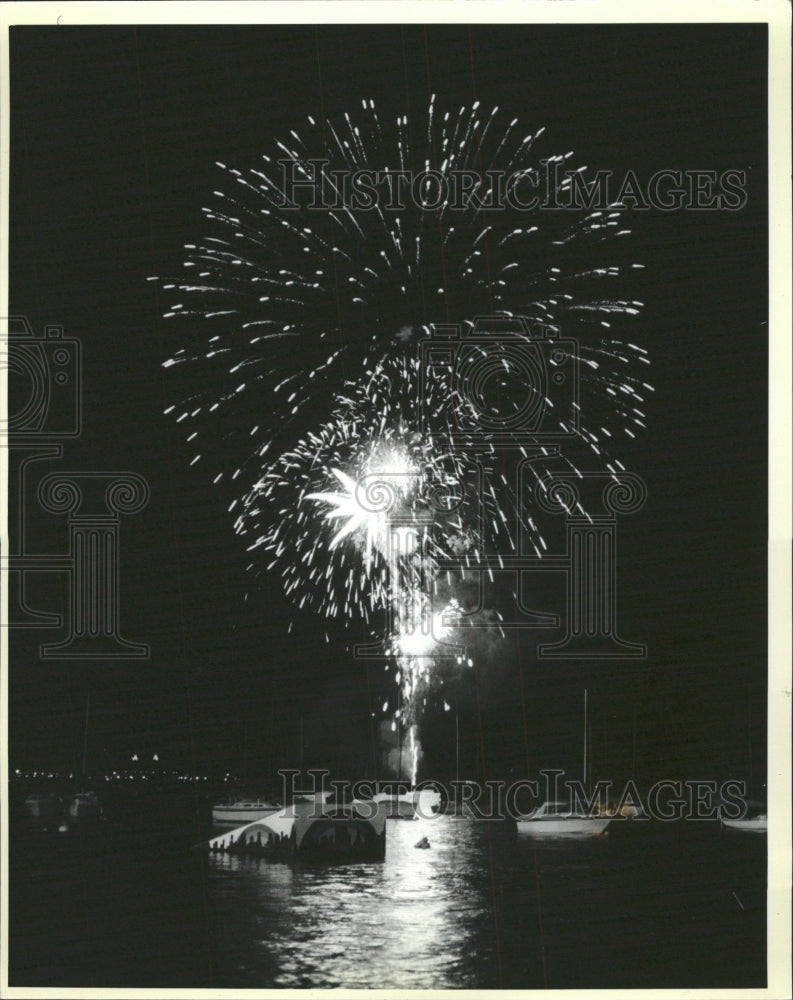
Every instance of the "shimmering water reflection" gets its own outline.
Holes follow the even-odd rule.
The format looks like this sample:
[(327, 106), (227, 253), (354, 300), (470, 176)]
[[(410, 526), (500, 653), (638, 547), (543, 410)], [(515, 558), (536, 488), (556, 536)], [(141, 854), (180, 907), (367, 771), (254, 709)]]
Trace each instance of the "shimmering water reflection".
[[(275, 986), (344, 986), (349, 988), (466, 986), (480, 977), (494, 956), (480, 950), (482, 933), (492, 915), (492, 900), (487, 898), (487, 851), (482, 852), (483, 826), (442, 817), (435, 820), (389, 821), (386, 861), (326, 867), (314, 864), (275, 864), (262, 859), (230, 855), (211, 856), (209, 889), (220, 909), (218, 925), (228, 927), (232, 939), (239, 931), (240, 906), (246, 909), (261, 932), (256, 949)], [(256, 981), (262, 966), (238, 969)], [(429, 850), (415, 849), (415, 844), (426, 835), (432, 844)]]
[[(646, 836), (541, 839), (521, 837), (512, 825), (443, 817), (430, 820), (388, 822), (386, 861), (332, 867), (298, 863), (291, 866), (237, 856), (212, 856), (206, 875), (216, 931), (215, 955), (223, 957), (224, 970), (215, 970), (219, 980), (234, 986), (385, 988), (532, 988), (760, 984), (764, 977), (764, 844), (714, 830), (655, 829)], [(427, 851), (414, 846), (425, 835), (432, 844)]]
[[(559, 839), (520, 836), (513, 825), (447, 817), (388, 823), (385, 861), (343, 864), (278, 863), (261, 858), (210, 854), (201, 848), (211, 832), (176, 823), (166, 812), (137, 810), (128, 821), (110, 822), (93, 836), (36, 835), (18, 829), (10, 842), (10, 981), (13, 986), (255, 988), (295, 987), (384, 988), (457, 988), (570, 989), (763, 987), (765, 979), (766, 838), (723, 830), (716, 824), (652, 824), (634, 835)], [(422, 851), (413, 846), (426, 835), (431, 847)]]

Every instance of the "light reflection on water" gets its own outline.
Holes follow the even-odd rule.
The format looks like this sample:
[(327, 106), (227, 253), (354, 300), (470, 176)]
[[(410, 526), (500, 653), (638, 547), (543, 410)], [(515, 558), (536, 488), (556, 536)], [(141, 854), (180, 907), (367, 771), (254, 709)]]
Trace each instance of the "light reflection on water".
[[(211, 855), (205, 870), (207, 900), (211, 909), (213, 981), (228, 987), (322, 987), (411, 989), (426, 988), (560, 988), (761, 985), (765, 926), (763, 845), (723, 837), (720, 830), (675, 830), (662, 827), (644, 837), (520, 837), (512, 825), (441, 817), (388, 823), (385, 861), (330, 866), (297, 862), (291, 865), (245, 856)], [(421, 851), (413, 846), (426, 835), (432, 847)], [(735, 890), (744, 909), (732, 901)]]
[[(162, 813), (134, 813), (131, 819), (86, 836), (35, 835), (18, 829), (12, 838), (9, 891), (12, 986), (253, 988), (296, 987), (430, 988), (592, 989), (757, 988), (765, 984), (766, 838), (721, 830), (717, 824), (654, 824), (599, 838), (520, 837), (513, 824), (441, 817), (413, 822), (388, 821), (385, 861), (337, 865), (276, 863), (261, 858), (212, 854), (189, 846), (209, 838), (192, 823), (177, 827), (165, 804)], [(426, 851), (413, 847), (425, 835), (432, 846)]]
[[(289, 865), (236, 855), (212, 855), (210, 893), (220, 910), (218, 925), (239, 934), (242, 908), (260, 936), (257, 950), (262, 965), (237, 967), (249, 986), (262, 974), (274, 986), (343, 986), (351, 988), (418, 988), (467, 986), (480, 977), (476, 968), (490, 956), (480, 954), (483, 925), (489, 922), (493, 902), (488, 898), (483, 843), (485, 832), (468, 820), (442, 819), (388, 822), (386, 861), (330, 866), (302, 864)], [(432, 846), (427, 850), (416, 849), (414, 845), (425, 835)]]

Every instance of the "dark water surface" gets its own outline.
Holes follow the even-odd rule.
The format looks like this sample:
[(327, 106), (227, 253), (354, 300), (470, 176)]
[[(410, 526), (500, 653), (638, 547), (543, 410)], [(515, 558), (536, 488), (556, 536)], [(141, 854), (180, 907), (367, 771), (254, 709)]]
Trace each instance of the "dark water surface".
[[(91, 835), (13, 831), (10, 852), (10, 984), (20, 986), (265, 988), (269, 987), (454, 988), (760, 987), (765, 984), (766, 837), (721, 829), (715, 824), (659, 824), (634, 835), (566, 841), (536, 841), (518, 834), (513, 825), (450, 818), (388, 822), (386, 861), (330, 866), (276, 863), (259, 858), (210, 855), (190, 847), (212, 832), (164, 809), (144, 822), (113, 820)], [(432, 848), (418, 851), (413, 845), (426, 834)]]

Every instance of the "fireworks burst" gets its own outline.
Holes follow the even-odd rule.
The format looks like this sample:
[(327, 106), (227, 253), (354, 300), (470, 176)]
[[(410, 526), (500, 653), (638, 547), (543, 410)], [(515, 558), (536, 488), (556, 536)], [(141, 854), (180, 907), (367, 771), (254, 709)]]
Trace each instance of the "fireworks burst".
[(474, 469), (491, 484), (488, 490), (462, 488), (471, 473), (465, 450), (444, 448), (444, 437), (421, 432), (416, 391), (419, 361), (403, 357), (379, 363), (370, 380), (350, 387), (329, 420), (275, 460), (243, 498), (236, 528), (253, 539), (249, 548), (270, 553), (264, 570), (281, 569), (286, 590), (298, 604), (330, 617), (371, 619), (371, 614), (389, 606), (402, 594), (433, 583), (438, 560), (466, 557), (473, 563), (488, 544), (495, 550), (511, 541), (511, 525), (501, 499), (510, 490), (506, 475), (496, 472), (493, 462), (480, 459)]
[(253, 481), (269, 455), (279, 455), (316, 426), (316, 413), (331, 412), (347, 385), (370, 380), (381, 360), (413, 351), (416, 338), (445, 322), (465, 324), (478, 315), (519, 315), (558, 326), (581, 341), (582, 411), (599, 397), (609, 405), (609, 426), (581, 426), (580, 437), (606, 465), (609, 438), (642, 427), (647, 386), (641, 369), (647, 353), (612, 333), (626, 317), (637, 315), (642, 303), (617, 294), (638, 264), (603, 264), (604, 245), (613, 252), (627, 232), (620, 209), (584, 213), (534, 212), (516, 220), (515, 212), (487, 210), (474, 201), (464, 209), (445, 200), (435, 208), (408, 200), (400, 211), (377, 203), (369, 210), (342, 207), (317, 210), (312, 189), (290, 190), (295, 207), (284, 207), (285, 176), (316, 180), (325, 191), (338, 194), (340, 174), (368, 169), (390, 174), (418, 174), (431, 168), (448, 177), (455, 171), (476, 169), (482, 177), (481, 202), (494, 192), (487, 186), (490, 173), (529, 174), (545, 162), (567, 165), (573, 154), (542, 156), (542, 130), (526, 134), (515, 119), (501, 126), (498, 108), (486, 112), (477, 105), (442, 114), (432, 100), (425, 121), (414, 124), (401, 115), (389, 129), (371, 102), (339, 122), (309, 120), (247, 173), (219, 164), (233, 188), (214, 191), (215, 205), (203, 209), (209, 235), (185, 247), (184, 278), (161, 281), (174, 300), (165, 315), (189, 329), (189, 346), (179, 349), (164, 363), (182, 377), (178, 403), (168, 409), (196, 441), (201, 420), (210, 432), (222, 428), (224, 454), (238, 459), (215, 476)]
[[(295, 604), (346, 622), (390, 610), (396, 624), (390, 641), (408, 718), (416, 718), (417, 694), (431, 666), (433, 647), (418, 649), (423, 633), (407, 623), (426, 622), (437, 587), (437, 560), (452, 555), (475, 564), (481, 553), (513, 553), (519, 529), (540, 556), (547, 548), (530, 511), (522, 509), (503, 461), (504, 435), (483, 433), (474, 399), (447, 373), (427, 370), (418, 354), (421, 340), (436, 338), (443, 323), (470, 333), (478, 316), (524, 317), (529, 323), (552, 324), (577, 341), (578, 399), (554, 417), (550, 388), (541, 402), (568, 443), (556, 460), (576, 469), (587, 460), (615, 475), (624, 468), (617, 456), (619, 436), (632, 437), (644, 426), (647, 354), (619, 331), (643, 306), (624, 292), (639, 264), (624, 260), (621, 244), (628, 232), (620, 208), (582, 213), (489, 211), (495, 175), (530, 176), (543, 163), (566, 169), (558, 190), (569, 189), (572, 153), (547, 155), (541, 130), (529, 134), (499, 112), (474, 105), (443, 112), (432, 98), (424, 120), (385, 122), (371, 101), (337, 121), (309, 119), (246, 173), (218, 163), (227, 182), (204, 211), (207, 235), (187, 247), (182, 278), (159, 280), (174, 300), (165, 314), (189, 333), (188, 343), (164, 363), (174, 370), (178, 403), (168, 408), (196, 448), (192, 463), (222, 455), (228, 464), (213, 476), (233, 481), (235, 528), (249, 539), (255, 571), (279, 572)], [(463, 170), (480, 177), (469, 203), (433, 198), (432, 185), (421, 185), (402, 200), (397, 179), (432, 170), (445, 179)], [(354, 208), (344, 188), (344, 179), (365, 169), (386, 177), (387, 200)], [(523, 371), (497, 345), (489, 350), (503, 376), (496, 386), (503, 416), (520, 407), (508, 388)], [(473, 466), (481, 475), (474, 495), (459, 487)], [(540, 462), (532, 470), (539, 480), (550, 467)], [(517, 435), (511, 445), (526, 454), (525, 441)], [(433, 644), (444, 628), (435, 621)]]

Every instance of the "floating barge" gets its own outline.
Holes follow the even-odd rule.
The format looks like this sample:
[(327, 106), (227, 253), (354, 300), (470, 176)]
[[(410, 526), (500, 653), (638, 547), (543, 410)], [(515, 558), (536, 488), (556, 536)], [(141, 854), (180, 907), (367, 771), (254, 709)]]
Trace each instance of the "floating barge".
[(261, 818), (212, 838), (207, 845), (211, 853), (245, 853), (279, 858), (314, 857), (321, 859), (383, 859), (385, 855), (385, 841), (386, 819), (385, 811), (369, 800), (356, 800), (346, 803), (338, 803), (309, 799), (299, 799), (292, 804)]

